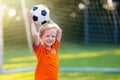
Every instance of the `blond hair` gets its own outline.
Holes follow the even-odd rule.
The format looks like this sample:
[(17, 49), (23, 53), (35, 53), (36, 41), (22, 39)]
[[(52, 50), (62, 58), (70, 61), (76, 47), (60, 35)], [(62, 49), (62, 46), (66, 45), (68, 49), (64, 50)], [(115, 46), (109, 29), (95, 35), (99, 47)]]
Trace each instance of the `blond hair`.
[(44, 24), (40, 27), (38, 33), (39, 31), (39, 35), (43, 35), (44, 31), (48, 29), (55, 28), (57, 30), (59, 26), (55, 23), (46, 23)]

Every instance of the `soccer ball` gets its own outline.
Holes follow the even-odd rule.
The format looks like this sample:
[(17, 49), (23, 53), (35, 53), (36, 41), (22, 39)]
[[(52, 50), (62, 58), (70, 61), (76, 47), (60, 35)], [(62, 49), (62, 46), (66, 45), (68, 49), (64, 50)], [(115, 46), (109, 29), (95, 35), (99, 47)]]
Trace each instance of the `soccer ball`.
[(46, 6), (41, 4), (42, 5), (34, 5), (31, 10), (30, 12), (33, 14), (33, 19), (35, 22), (35, 24), (40, 25), (44, 24), (45, 23), (50, 19), (49, 10)]

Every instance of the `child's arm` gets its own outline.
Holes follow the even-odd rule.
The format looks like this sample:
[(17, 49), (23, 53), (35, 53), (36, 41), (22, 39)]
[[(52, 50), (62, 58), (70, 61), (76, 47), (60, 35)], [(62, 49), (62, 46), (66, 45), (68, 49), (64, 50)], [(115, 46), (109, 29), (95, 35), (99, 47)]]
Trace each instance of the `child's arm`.
[(58, 29), (57, 39), (60, 43), (62, 35), (62, 30), (58, 25), (57, 29)]
[(38, 33), (36, 29), (36, 27), (32, 18), (33, 15), (31, 14), (30, 13), (29, 17), (31, 25), (31, 33), (35, 44), (38, 45), (40, 44), (40, 38)]
[[(57, 27), (56, 25), (58, 31), (57, 36), (57, 38), (56, 38), (58, 41), (59, 43), (61, 40), (62, 34), (62, 30), (56, 23)], [(50, 23), (54, 23), (55, 22), (51, 20), (47, 21)]]

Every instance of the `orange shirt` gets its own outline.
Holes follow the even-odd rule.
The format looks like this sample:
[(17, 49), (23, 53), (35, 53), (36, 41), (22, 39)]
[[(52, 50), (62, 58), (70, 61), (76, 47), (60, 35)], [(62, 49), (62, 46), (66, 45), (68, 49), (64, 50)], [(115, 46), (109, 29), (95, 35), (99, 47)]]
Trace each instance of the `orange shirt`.
[(35, 53), (38, 60), (38, 62), (35, 73), (35, 80), (58, 80), (58, 73), (59, 67), (58, 58), (58, 54), (59, 42), (57, 41), (56, 40), (52, 47), (53, 48), (49, 49), (45, 48), (41, 43), (38, 47), (34, 44), (33, 43), (33, 48)]

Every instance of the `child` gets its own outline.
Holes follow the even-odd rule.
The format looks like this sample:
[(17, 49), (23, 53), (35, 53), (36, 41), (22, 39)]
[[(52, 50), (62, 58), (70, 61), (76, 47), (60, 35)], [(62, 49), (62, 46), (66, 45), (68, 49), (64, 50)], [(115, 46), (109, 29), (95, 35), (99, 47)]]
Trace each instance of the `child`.
[(30, 14), (31, 30), (32, 36), (34, 41), (33, 46), (34, 51), (36, 55), (38, 62), (35, 73), (35, 80), (58, 80), (59, 62), (58, 64), (58, 51), (60, 40), (61, 40), (62, 32), (61, 28), (56, 24), (50, 20), (50, 21), (46, 23), (41, 26), (38, 32), (37, 32), (34, 22), (32, 18), (32, 14)]

